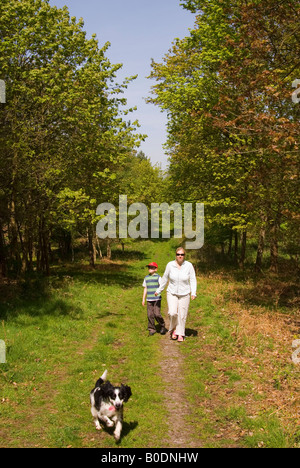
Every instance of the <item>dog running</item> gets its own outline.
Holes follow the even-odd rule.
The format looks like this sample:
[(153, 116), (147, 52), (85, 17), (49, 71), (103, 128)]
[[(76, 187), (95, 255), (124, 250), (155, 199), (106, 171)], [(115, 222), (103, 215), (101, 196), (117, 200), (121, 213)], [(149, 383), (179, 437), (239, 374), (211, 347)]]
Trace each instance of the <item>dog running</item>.
[(114, 437), (117, 442), (120, 440), (123, 423), (123, 403), (128, 401), (132, 394), (129, 386), (121, 384), (121, 387), (115, 387), (108, 381), (106, 381), (107, 373), (107, 369), (97, 381), (94, 389), (90, 392), (91, 412), (94, 419), (95, 426), (97, 430), (101, 430), (101, 422), (108, 427), (115, 427), (114, 433)]

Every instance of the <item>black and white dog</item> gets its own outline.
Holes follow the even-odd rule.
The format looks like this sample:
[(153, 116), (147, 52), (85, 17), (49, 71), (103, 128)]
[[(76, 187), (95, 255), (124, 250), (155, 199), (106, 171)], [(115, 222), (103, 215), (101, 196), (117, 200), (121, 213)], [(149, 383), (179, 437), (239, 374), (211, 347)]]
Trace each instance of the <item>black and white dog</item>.
[(111, 427), (115, 426), (114, 435), (115, 440), (119, 442), (121, 434), (123, 419), (123, 402), (127, 402), (131, 395), (131, 387), (121, 384), (121, 387), (115, 387), (108, 381), (106, 381), (107, 369), (97, 381), (94, 388), (90, 393), (91, 411), (97, 431), (101, 429), (100, 421), (108, 427)]

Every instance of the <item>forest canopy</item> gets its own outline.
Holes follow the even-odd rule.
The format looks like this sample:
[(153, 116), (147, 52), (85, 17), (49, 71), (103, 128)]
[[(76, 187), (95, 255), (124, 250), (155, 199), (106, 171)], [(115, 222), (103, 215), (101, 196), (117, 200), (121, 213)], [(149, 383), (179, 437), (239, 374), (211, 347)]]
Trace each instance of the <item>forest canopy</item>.
[[(107, 57), (109, 42), (100, 46), (96, 36), (86, 37), (83, 20), (71, 17), (67, 8), (50, 7), (48, 0), (2, 0), (0, 7), (0, 81), (5, 84), (6, 101), (0, 104), (0, 271), (2, 275), (23, 273), (34, 270), (49, 274), (54, 245), (63, 254), (74, 255), (74, 242), (80, 238), (86, 239), (91, 266), (102, 253), (96, 237), (97, 205), (106, 201), (118, 205), (119, 195), (125, 194), (130, 202), (201, 203), (205, 205), (205, 245), (216, 245), (243, 267), (246, 257), (246, 248), (250, 238), (256, 249), (255, 268), (261, 271), (264, 251), (269, 247), (271, 271), (278, 271), (279, 249), (300, 269), (299, 128), (300, 106), (297, 87), (300, 79), (300, 0), (182, 0), (181, 5), (195, 15), (195, 26), (184, 39), (176, 39), (160, 63), (152, 62), (151, 80), (155, 80), (149, 102), (168, 114), (166, 149), (169, 157), (169, 169), (164, 175), (159, 167), (153, 167), (149, 158), (137, 149), (146, 136), (139, 133), (139, 122), (127, 118), (134, 109), (127, 109), (126, 88), (134, 83), (134, 75), (118, 84), (117, 75), (123, 64), (112, 64)], [(108, 255), (111, 247), (107, 238)]]
[[(127, 120), (132, 109), (127, 109), (124, 94), (128, 86), (136, 77), (129, 77), (121, 83), (117, 83), (117, 73), (123, 64), (112, 64), (106, 56), (109, 42), (100, 47), (95, 34), (89, 40), (85, 32), (83, 20), (71, 17), (67, 8), (59, 9), (42, 0), (2, 0), (0, 6), (0, 79), (5, 83), (6, 103), (0, 105), (0, 138), (1, 142), (0, 163), (0, 259), (2, 275), (11, 271), (17, 274), (31, 270), (34, 263), (37, 271), (48, 273), (52, 246), (55, 242), (63, 251), (71, 249), (75, 237), (82, 236), (88, 239), (91, 261), (93, 265), (96, 251), (95, 227), (97, 203), (108, 201), (115, 202), (119, 192), (138, 197), (141, 191), (147, 192), (149, 176), (154, 181), (161, 178), (159, 168), (153, 168), (148, 157), (137, 156), (137, 148), (145, 136), (138, 133), (139, 122)], [(140, 184), (135, 183), (139, 175)]]
[(213, 233), (220, 243), (228, 242), (231, 249), (232, 237), (242, 237), (240, 263), (244, 263), (247, 235), (251, 235), (257, 242), (256, 268), (261, 269), (264, 246), (267, 240), (270, 246), (271, 269), (278, 271), (278, 247), (280, 243), (295, 261), (299, 258), (300, 233), (299, 176), (300, 161), (299, 142), (299, 127), (300, 105), (292, 86), (300, 77), (300, 4), (298, 0), (184, 0), (181, 5), (197, 15), (195, 26), (184, 39), (175, 41), (171, 50), (165, 56), (162, 63), (152, 63), (151, 78), (156, 80), (151, 101), (168, 113), (168, 139), (166, 144), (170, 161), (170, 183), (180, 200), (200, 201), (205, 203), (207, 224), (206, 233)]

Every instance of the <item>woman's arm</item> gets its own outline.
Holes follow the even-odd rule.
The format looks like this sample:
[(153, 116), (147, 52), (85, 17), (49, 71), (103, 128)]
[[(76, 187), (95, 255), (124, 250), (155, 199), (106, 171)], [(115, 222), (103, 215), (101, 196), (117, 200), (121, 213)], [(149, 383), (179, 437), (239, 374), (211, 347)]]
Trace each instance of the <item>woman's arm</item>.
[(196, 277), (195, 270), (192, 264), (191, 263), (190, 278), (191, 296), (192, 300), (196, 297), (197, 283)]
[(156, 296), (160, 295), (163, 290), (165, 287), (168, 281), (169, 277), (169, 270), (170, 272), (169, 264), (168, 264), (165, 270), (163, 277), (161, 279), (159, 288), (156, 290), (155, 295)]

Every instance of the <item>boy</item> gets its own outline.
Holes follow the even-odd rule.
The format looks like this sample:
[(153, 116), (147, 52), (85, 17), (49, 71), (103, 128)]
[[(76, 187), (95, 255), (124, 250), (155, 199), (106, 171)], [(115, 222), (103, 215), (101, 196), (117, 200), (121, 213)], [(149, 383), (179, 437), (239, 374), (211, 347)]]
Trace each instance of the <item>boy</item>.
[(161, 328), (160, 332), (162, 335), (166, 333), (165, 323), (160, 311), (161, 305), (161, 296), (155, 296), (155, 292), (158, 288), (160, 284), (160, 277), (157, 273), (158, 266), (156, 262), (151, 262), (153, 263), (148, 264), (149, 273), (144, 279), (143, 285), (144, 289), (143, 297), (142, 301), (142, 305), (145, 306), (145, 301), (147, 298), (147, 308), (148, 324), (149, 336), (153, 336), (156, 332), (155, 323), (155, 319), (159, 324)]

